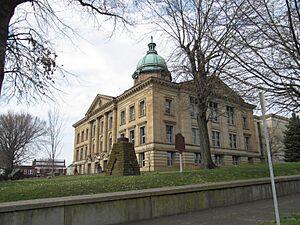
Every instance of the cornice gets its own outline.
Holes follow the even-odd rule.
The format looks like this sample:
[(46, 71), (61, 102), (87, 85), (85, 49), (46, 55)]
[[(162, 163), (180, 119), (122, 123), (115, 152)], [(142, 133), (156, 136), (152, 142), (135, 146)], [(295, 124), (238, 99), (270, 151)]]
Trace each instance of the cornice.
[(158, 78), (154, 77), (151, 77), (127, 90), (122, 94), (120, 96), (116, 97), (117, 102), (121, 101), (125, 99), (131, 95), (151, 85), (156, 84), (157, 84), (173, 88), (178, 89), (180, 88), (178, 84)]

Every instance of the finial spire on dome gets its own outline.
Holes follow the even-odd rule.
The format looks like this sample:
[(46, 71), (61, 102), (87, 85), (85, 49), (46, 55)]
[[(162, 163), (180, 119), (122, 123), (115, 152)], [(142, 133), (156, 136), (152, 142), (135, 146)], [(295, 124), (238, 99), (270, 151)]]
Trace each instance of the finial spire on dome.
[(149, 49), (147, 52), (147, 54), (151, 54), (152, 53), (157, 54), (157, 51), (155, 49), (156, 45), (153, 41), (153, 36), (151, 36), (151, 41), (148, 45)]

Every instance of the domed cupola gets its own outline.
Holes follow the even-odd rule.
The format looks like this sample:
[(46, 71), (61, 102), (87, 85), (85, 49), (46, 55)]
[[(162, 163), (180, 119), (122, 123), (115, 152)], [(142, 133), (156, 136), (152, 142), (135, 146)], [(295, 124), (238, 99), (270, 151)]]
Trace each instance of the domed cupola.
[(144, 57), (138, 62), (137, 67), (135, 71), (132, 76), (136, 84), (139, 80), (140, 81), (144, 80), (151, 76), (157, 77), (171, 81), (171, 76), (169, 71), (168, 70), (167, 65), (164, 59), (164, 58), (157, 54), (157, 52), (155, 49), (156, 45), (153, 41), (153, 37), (151, 35), (151, 41), (148, 45), (149, 49)]

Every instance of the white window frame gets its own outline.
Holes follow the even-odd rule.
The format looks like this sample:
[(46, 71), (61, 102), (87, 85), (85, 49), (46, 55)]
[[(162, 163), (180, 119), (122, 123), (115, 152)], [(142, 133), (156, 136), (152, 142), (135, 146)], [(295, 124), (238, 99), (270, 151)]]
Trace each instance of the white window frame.
[(241, 157), (239, 156), (232, 156), (232, 161), (233, 165), (239, 165), (241, 162)]
[(249, 125), (248, 124), (248, 120), (247, 116), (243, 116), (242, 119), (243, 129), (248, 129)]
[(221, 146), (220, 139), (220, 132), (218, 131), (212, 131), (212, 146), (215, 147), (219, 147)]
[(172, 114), (172, 106), (173, 100), (171, 99), (166, 98), (165, 101), (165, 113), (168, 114)]
[(122, 125), (126, 124), (126, 111), (124, 110), (123, 109), (120, 113), (120, 125)]
[[(166, 143), (171, 144), (174, 142), (174, 136), (173, 138), (174, 134), (174, 126), (169, 124), (166, 124)], [(170, 129), (170, 130), (168, 129), (169, 127)], [(167, 132), (170, 131), (170, 133)]]
[(133, 105), (129, 107), (129, 121), (131, 121), (135, 120), (135, 106)]
[[(129, 129), (129, 141), (134, 144), (135, 144), (135, 129), (131, 129), (130, 131)], [(130, 135), (133, 134), (133, 137)]]
[(201, 144), (200, 143), (199, 136), (199, 128), (194, 128), (193, 126), (192, 131), (192, 144), (197, 145)]
[(215, 154), (214, 159), (215, 157), (215, 164), (218, 165), (222, 165), (223, 163), (223, 155)]
[(139, 153), (139, 166), (142, 167), (140, 168), (145, 167), (145, 152), (141, 152), (143, 153)]
[(229, 125), (235, 125), (235, 108), (231, 106), (227, 106), (226, 109), (227, 110), (228, 122)]
[(236, 149), (237, 147), (237, 135), (232, 133), (229, 133), (229, 145), (231, 149)]
[(139, 129), (140, 144), (145, 144), (146, 142), (146, 126), (141, 126)]
[(245, 136), (244, 139), (245, 145), (245, 149), (246, 151), (250, 151), (251, 149), (251, 137), (249, 136)]
[(202, 161), (202, 157), (201, 153), (197, 152), (194, 152), (194, 164), (197, 165), (201, 165)]
[(143, 100), (139, 102), (139, 113), (140, 117), (141, 117), (146, 115), (146, 105), (145, 100)]
[(169, 151), (167, 153), (167, 166), (169, 166), (170, 167), (174, 165), (175, 157), (175, 152)]
[(209, 105), (210, 113), (210, 117), (213, 122), (218, 122), (218, 106), (219, 104), (215, 102), (210, 102)]

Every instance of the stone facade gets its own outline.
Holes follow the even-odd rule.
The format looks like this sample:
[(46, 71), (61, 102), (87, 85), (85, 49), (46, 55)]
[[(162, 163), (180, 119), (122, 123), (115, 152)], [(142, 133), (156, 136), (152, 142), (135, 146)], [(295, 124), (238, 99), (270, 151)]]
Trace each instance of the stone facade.
[[(107, 164), (111, 151), (112, 144), (121, 136), (128, 137), (129, 141), (133, 143), (141, 171), (175, 170), (179, 169), (179, 155), (175, 148), (175, 134), (180, 132), (185, 138), (186, 150), (183, 154), (183, 168), (201, 168), (201, 152), (199, 148), (199, 141), (195, 107), (195, 101), (190, 86), (190, 82), (176, 83), (171, 81), (171, 77), (167, 69), (159, 70), (149, 62), (151, 54), (156, 54), (155, 48), (151, 47), (155, 50), (148, 51), (146, 60), (148, 64), (140, 65), (134, 75), (134, 86), (117, 97), (106, 96), (98, 94), (88, 110), (84, 118), (74, 124), (75, 131), (74, 146), (74, 163), (77, 167), (79, 173), (96, 173), (99, 163), (103, 170), (107, 170)], [(208, 125), (212, 156), (216, 164), (225, 165), (260, 162), (261, 155), (259, 148), (253, 113), (254, 106), (247, 103), (222, 82), (218, 80), (217, 88), (218, 92), (209, 104), (208, 116), (209, 120)]]
[[(267, 126), (269, 131), (270, 139), (270, 144), (272, 157), (272, 161), (276, 163), (280, 162), (284, 162), (284, 153), (285, 147), (283, 142), (284, 136), (284, 132), (286, 129), (287, 124), (288, 126), (288, 118), (287, 118), (273, 114), (267, 114), (266, 117)], [(260, 151), (262, 154), (262, 159), (267, 160), (266, 146), (264, 130), (262, 118), (263, 117), (255, 116), (255, 124), (258, 135), (257, 135)]]

